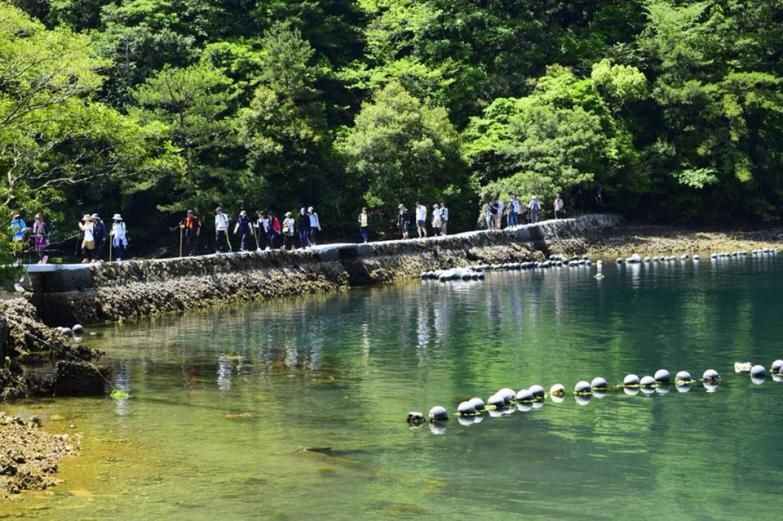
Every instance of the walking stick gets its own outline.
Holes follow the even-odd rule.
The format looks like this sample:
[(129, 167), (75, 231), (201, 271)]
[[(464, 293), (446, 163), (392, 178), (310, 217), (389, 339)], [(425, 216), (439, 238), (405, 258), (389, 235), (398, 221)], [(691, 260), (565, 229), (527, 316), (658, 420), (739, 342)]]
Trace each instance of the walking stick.
[(181, 225), (179, 229), (180, 230), (179, 239), (179, 257), (183, 257), (183, 229)]
[(113, 241), (113, 238), (110, 237), (110, 240), (108, 241), (109, 251), (109, 262), (112, 262)]
[(255, 241), (257, 248), (257, 250), (260, 250), (260, 247), (258, 239), (257, 231), (257, 227), (255, 225), (253, 228), (253, 232)]

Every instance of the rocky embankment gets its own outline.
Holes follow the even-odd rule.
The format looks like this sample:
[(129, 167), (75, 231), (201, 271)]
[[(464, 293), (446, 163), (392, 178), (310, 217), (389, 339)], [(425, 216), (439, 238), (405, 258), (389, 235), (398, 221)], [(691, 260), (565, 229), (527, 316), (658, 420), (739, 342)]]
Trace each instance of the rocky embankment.
[[(702, 231), (666, 226), (618, 226), (609, 234), (595, 237), (590, 243), (580, 244), (577, 253), (586, 253), (592, 257), (612, 259), (637, 254), (643, 257), (649, 256), (672, 255), (678, 257), (683, 254), (698, 254), (705, 258), (716, 252), (751, 251), (768, 247), (783, 247), (783, 228), (775, 227), (749, 231)], [(566, 249), (563, 253), (573, 253)]]
[(386, 283), (400, 279), (417, 277), (423, 272), (487, 263), (504, 263), (542, 260), (552, 252), (587, 244), (617, 224), (617, 217), (608, 215), (592, 215), (573, 219), (550, 221), (498, 231), (478, 231), (421, 240), (416, 239), (357, 244), (330, 245), (292, 252), (278, 250), (170, 259), (144, 260), (92, 265), (85, 269), (37, 274), (28, 282), (30, 298), (44, 320), (53, 325), (127, 320), (166, 312), (181, 311), (213, 305), (335, 291), (350, 287)]
[(42, 490), (57, 483), (55, 476), (59, 461), (67, 455), (78, 453), (79, 448), (79, 438), (72, 439), (68, 434), (52, 434), (43, 430), (35, 417), (28, 421), (0, 412), (0, 500), (7, 499), (10, 495), (19, 493), (24, 490)]

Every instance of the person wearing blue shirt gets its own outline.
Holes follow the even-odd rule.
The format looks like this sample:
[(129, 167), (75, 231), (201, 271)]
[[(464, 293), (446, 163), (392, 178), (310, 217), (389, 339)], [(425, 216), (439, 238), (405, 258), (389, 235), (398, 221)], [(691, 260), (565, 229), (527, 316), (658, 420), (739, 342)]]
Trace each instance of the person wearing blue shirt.
[(20, 213), (14, 210), (10, 224), (12, 236), (13, 250), (16, 257), (16, 265), (22, 265), (22, 257), (24, 253), (24, 244), (28, 231), (26, 223), (21, 217)]

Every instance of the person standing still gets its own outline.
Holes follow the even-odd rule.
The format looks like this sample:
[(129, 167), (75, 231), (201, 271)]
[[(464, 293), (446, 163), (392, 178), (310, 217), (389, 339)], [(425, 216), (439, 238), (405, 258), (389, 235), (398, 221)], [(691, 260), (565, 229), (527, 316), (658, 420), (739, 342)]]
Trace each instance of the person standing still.
[(530, 214), (530, 221), (533, 225), (539, 221), (540, 203), (537, 196), (533, 196), (528, 206)]
[(505, 205), (499, 197), (496, 202), (497, 206), (497, 210), (495, 215), (496, 223), (495, 227), (499, 230), (503, 228), (502, 224), (502, 220), (504, 213), (505, 209)]
[(274, 212), (269, 212), (269, 234), (268, 241), (270, 249), (277, 249), (280, 242), (278, 239), (282, 233), (282, 225), (280, 220)]
[(426, 238), (427, 236), (426, 222), (427, 212), (427, 208), (419, 202), (416, 202), (416, 217), (417, 233), (419, 238)]
[(192, 256), (196, 254), (198, 239), (200, 235), (202, 224), (199, 218), (194, 214), (193, 210), (188, 209), (184, 220), (179, 224), (184, 236), (187, 255)]
[(556, 220), (563, 217), (565, 213), (564, 206), (564, 202), (562, 198), (561, 199), (561, 194), (558, 193), (555, 199), (553, 204), (554, 208), (554, 215)]
[(292, 250), (292, 251), (296, 249), (295, 238), (295, 221), (292, 217), (292, 212), (286, 212), (285, 217), (282, 224), (282, 231), (284, 242), (284, 249), (287, 250)]
[(263, 210), (259, 210), (255, 213), (257, 213), (256, 229), (257, 239), (259, 242), (258, 248), (262, 249), (271, 249), (268, 242), (269, 230), (269, 220), (266, 214)]
[(88, 214), (83, 216), (82, 222), (78, 223), (80, 229), (83, 233), (82, 247), (83, 255), (82, 264), (96, 261), (95, 260), (95, 248), (96, 246), (94, 238), (94, 223), (91, 215)]
[(105, 224), (98, 214), (94, 213), (92, 217), (94, 228), (93, 232), (95, 244), (95, 259), (99, 261), (103, 260), (105, 250), (107, 235), (107, 229)]
[(25, 243), (28, 231), (26, 223), (19, 212), (15, 211), (12, 214), (12, 218), (10, 224), (12, 239), (12, 244), (16, 264), (21, 266), (25, 248)]
[(127, 228), (121, 215), (115, 212), (112, 219), (113, 219), (112, 229), (110, 233), (110, 238), (112, 242), (112, 245), (116, 253), (116, 260), (119, 262), (124, 259), (128, 244)]
[(310, 225), (308, 241), (310, 246), (315, 246), (316, 244), (317, 234), (321, 232), (321, 227), (319, 217), (315, 211), (313, 207), (309, 207), (308, 210), (309, 223)]
[(447, 235), (449, 218), (449, 211), (445, 204), (446, 203), (441, 203), (440, 209), (441, 215), (441, 235)]
[(409, 239), (409, 233), (410, 215), (407, 209), (403, 204), (399, 204), (398, 209), (399, 211), (397, 221), (398, 230), (400, 231), (402, 239)]
[(441, 217), (440, 208), (438, 204), (434, 204), (432, 212), (432, 220), (431, 225), (433, 229), (433, 236), (439, 236), (441, 232), (441, 223), (442, 225)]
[(49, 232), (48, 227), (44, 219), (40, 213), (36, 214), (32, 229), (32, 232), (34, 240), (34, 247), (39, 259), (37, 264), (46, 264), (48, 261), (48, 257), (46, 254), (46, 248), (48, 245)]
[(309, 245), (310, 223), (310, 219), (306, 212), (306, 210), (303, 206), (300, 210), (297, 220), (297, 226), (299, 241), (299, 248), (307, 248)]
[(230, 253), (231, 249), (228, 240), (229, 217), (222, 211), (221, 207), (217, 207), (215, 211), (215, 252), (220, 253), (224, 252), (224, 249)]
[(364, 244), (369, 242), (369, 216), (366, 207), (363, 207), (359, 215), (357, 220), (360, 228), (360, 234)]

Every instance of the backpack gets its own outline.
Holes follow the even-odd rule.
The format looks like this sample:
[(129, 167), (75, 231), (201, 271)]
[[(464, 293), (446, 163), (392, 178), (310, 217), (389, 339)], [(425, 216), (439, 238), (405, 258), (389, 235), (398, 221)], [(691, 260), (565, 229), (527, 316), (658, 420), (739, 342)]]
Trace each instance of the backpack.
[(99, 242), (105, 239), (106, 233), (106, 229), (105, 225), (102, 220), (95, 223), (93, 233), (94, 241)]

